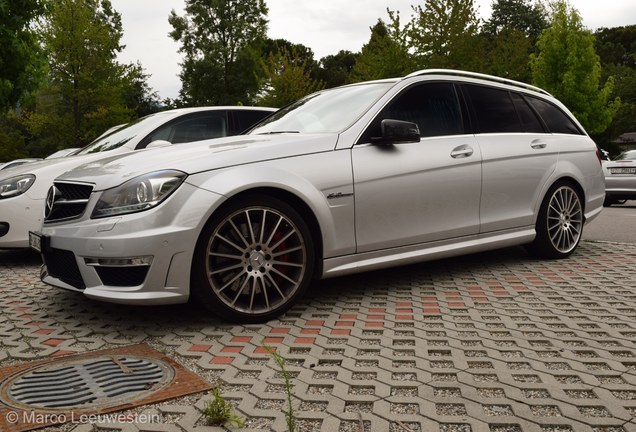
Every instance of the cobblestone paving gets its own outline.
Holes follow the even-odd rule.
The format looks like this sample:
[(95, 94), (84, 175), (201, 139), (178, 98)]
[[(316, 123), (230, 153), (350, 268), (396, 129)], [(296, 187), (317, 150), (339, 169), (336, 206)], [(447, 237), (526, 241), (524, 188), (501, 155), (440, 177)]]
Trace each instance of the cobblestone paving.
[[(222, 386), (224, 395), (246, 421), (245, 430), (286, 431), (286, 396), (283, 375), (264, 345), (273, 346), (284, 359), (293, 384), (294, 408), (300, 431), (464, 432), (469, 431), (518, 432), (613, 432), (636, 431), (636, 246), (620, 244), (583, 242), (575, 255), (564, 261), (535, 261), (516, 248), (324, 281), (314, 285), (312, 294), (280, 319), (261, 325), (230, 325), (217, 321), (195, 306), (127, 307), (95, 302), (76, 294), (47, 287), (38, 280), (39, 265), (35, 257), (21, 253), (0, 253), (0, 366), (41, 358), (144, 342), (175, 359), (203, 377)], [(217, 431), (226, 429), (206, 427), (201, 411), (209, 395), (200, 394), (143, 409), (156, 422), (65, 425), (51, 430), (194, 431)]]

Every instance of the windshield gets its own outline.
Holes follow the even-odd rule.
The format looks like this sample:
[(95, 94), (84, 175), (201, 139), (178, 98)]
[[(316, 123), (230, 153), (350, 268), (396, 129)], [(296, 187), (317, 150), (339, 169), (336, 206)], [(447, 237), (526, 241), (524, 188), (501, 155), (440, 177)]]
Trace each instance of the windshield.
[(364, 84), (335, 88), (310, 95), (282, 109), (271, 116), (248, 134), (302, 133), (338, 133), (350, 126), (357, 119), (395, 83), (391, 82), (375, 82)]
[(122, 146), (134, 138), (140, 133), (148, 128), (152, 128), (153, 124), (159, 125), (165, 122), (165, 117), (171, 112), (160, 112), (140, 118), (120, 128), (118, 128), (113, 132), (102, 137), (93, 142), (74, 154), (77, 155), (101, 152), (111, 150)]

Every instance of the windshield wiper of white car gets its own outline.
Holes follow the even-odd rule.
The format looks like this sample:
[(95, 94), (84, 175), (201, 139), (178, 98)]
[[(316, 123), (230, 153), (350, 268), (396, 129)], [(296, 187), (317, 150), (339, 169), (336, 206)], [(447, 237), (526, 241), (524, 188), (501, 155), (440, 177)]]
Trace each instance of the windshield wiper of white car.
[(290, 131), (272, 131), (268, 132), (258, 133), (258, 135), (270, 135), (276, 134), (295, 133), (301, 133), (298, 131), (294, 131), (288, 130)]

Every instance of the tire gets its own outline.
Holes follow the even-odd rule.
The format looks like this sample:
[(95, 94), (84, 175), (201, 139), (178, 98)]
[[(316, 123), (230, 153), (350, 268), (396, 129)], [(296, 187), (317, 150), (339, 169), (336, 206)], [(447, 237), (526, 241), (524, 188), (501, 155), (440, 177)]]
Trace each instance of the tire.
[(561, 259), (570, 256), (575, 250), (581, 240), (584, 221), (582, 199), (576, 189), (568, 182), (558, 182), (549, 189), (541, 205), (536, 224), (536, 239), (527, 247), (531, 253), (542, 258)]
[(290, 308), (302, 295), (311, 283), (315, 266), (315, 255), (312, 237), (307, 225), (299, 214), (290, 206), (278, 199), (266, 196), (246, 196), (230, 202), (211, 217), (198, 240), (193, 261), (191, 288), (193, 296), (211, 312), (226, 320), (245, 323), (255, 323), (267, 321), (280, 315)]

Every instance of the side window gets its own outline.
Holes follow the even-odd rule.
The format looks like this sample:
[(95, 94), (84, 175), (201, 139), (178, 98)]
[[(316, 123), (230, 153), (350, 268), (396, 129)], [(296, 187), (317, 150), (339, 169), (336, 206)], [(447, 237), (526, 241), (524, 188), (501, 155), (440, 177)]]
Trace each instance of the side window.
[(529, 102), (535, 109), (541, 117), (548, 127), (551, 133), (571, 134), (582, 135), (583, 133), (571, 119), (560, 109), (556, 106), (548, 102), (538, 98), (532, 97), (528, 97)]
[(464, 134), (461, 112), (454, 86), (450, 83), (425, 83), (410, 87), (395, 98), (376, 118), (363, 136), (361, 142), (370, 142), (372, 137), (381, 136), (380, 122), (385, 119), (393, 119), (417, 123), (421, 137), (427, 137)]
[(240, 134), (244, 132), (266, 117), (273, 113), (269, 111), (253, 110), (233, 110), (232, 113), (234, 117), (234, 127), (233, 134)]
[(203, 115), (189, 116), (170, 122), (156, 130), (147, 138), (143, 141), (147, 144), (157, 140), (164, 140), (175, 144), (198, 141), (213, 138), (227, 136), (227, 128), (226, 113), (223, 111), (216, 111), (207, 113)]
[(545, 131), (540, 120), (535, 113), (519, 93), (511, 93), (512, 99), (522, 124), (524, 132), (533, 133), (545, 133)]
[(476, 129), (479, 133), (497, 133), (520, 132), (524, 131), (509, 92), (506, 90), (497, 89), (489, 87), (472, 85), (467, 85), (463, 87), (467, 91), (472, 104), (477, 122)]

